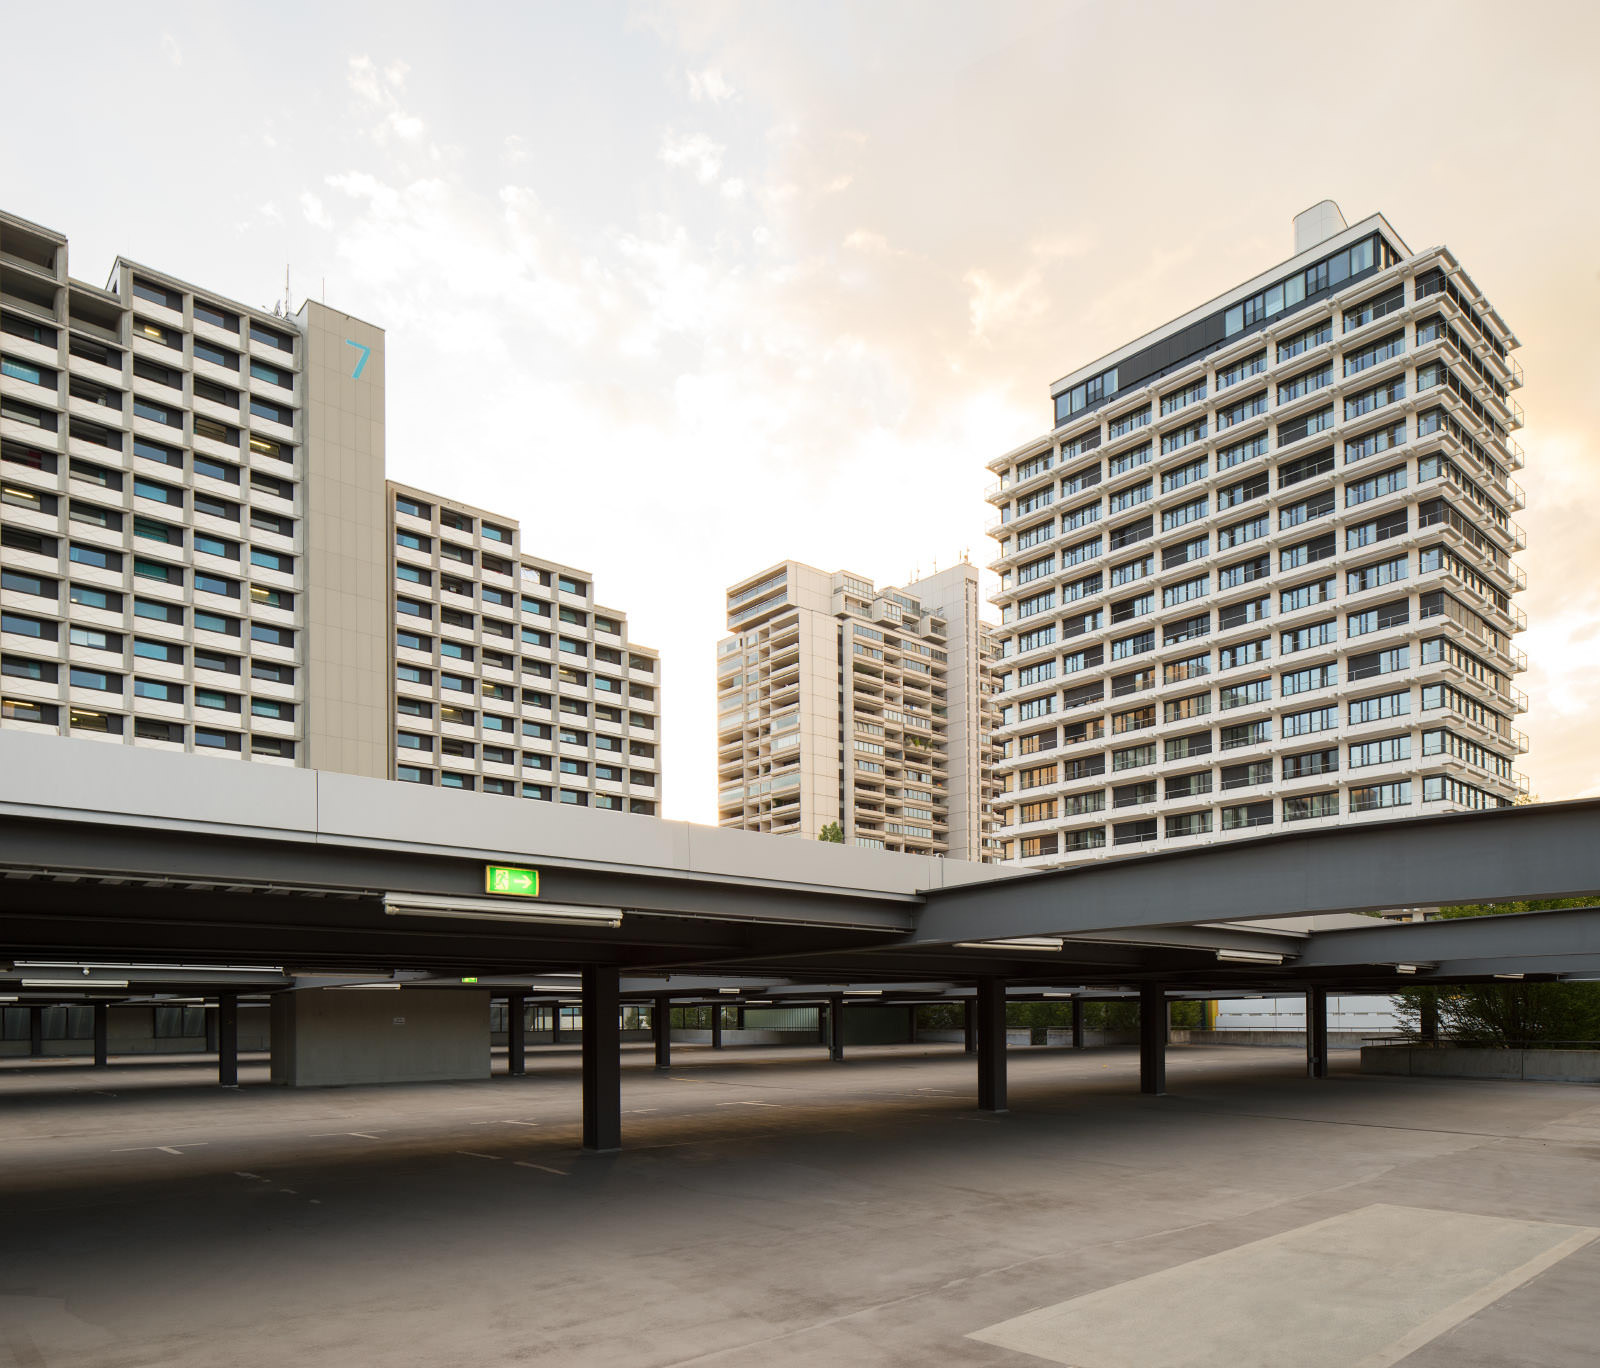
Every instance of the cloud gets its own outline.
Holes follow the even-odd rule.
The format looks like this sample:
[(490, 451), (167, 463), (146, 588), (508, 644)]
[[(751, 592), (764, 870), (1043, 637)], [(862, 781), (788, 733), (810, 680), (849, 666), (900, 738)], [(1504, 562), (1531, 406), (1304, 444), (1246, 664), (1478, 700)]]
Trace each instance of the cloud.
[(369, 130), (377, 143), (384, 144), (392, 137), (405, 142), (417, 142), (425, 131), (423, 120), (405, 111), (399, 101), (410, 68), (405, 62), (397, 60), (380, 69), (370, 57), (363, 55), (350, 58), (347, 69), (347, 84), (358, 99), (381, 118)]
[(690, 170), (702, 184), (709, 184), (716, 179), (721, 169), (725, 146), (717, 143), (704, 133), (677, 135), (670, 132), (663, 137), (659, 153), (659, 159), (667, 165)]
[(738, 93), (725, 79), (720, 70), (709, 68), (698, 72), (690, 71), (687, 75), (691, 100), (719, 104), (739, 99)]
[(329, 229), (334, 225), (319, 197), (308, 191), (300, 193), (299, 201), (303, 216), (307, 222), (318, 228)]
[(517, 163), (526, 160), (529, 155), (527, 144), (524, 138), (516, 134), (509, 134), (503, 140), (503, 150), (506, 160), (513, 163)]
[(162, 53), (174, 67), (181, 67), (183, 63), (183, 54), (180, 46), (175, 37), (170, 33), (163, 33), (160, 43)]

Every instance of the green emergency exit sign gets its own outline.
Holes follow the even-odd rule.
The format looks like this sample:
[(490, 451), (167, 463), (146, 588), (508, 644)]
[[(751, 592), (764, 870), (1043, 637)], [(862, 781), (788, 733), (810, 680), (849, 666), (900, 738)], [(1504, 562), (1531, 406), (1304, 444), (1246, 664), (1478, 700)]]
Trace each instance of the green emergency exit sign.
[(535, 869), (487, 865), (485, 875), (485, 888), (488, 893), (526, 897), (537, 897), (539, 893), (539, 872)]

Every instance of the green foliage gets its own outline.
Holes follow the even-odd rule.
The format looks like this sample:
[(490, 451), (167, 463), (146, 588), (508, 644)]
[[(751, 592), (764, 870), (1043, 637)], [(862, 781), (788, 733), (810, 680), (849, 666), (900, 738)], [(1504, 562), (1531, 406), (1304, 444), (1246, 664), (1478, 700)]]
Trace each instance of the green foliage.
[(837, 820), (825, 824), (820, 828), (817, 839), (824, 842), (843, 844), (845, 839), (842, 826)]
[[(1436, 1014), (1438, 1036), (1466, 1044), (1508, 1047), (1578, 1041), (1600, 1041), (1600, 983), (1503, 982), (1491, 984), (1427, 987), (1404, 990), (1392, 999), (1404, 1034), (1421, 1039), (1424, 1015), (1432, 1008)], [(1570, 898), (1459, 905), (1440, 909), (1439, 919), (1449, 919), (1566, 909), (1593, 906), (1594, 899)]]

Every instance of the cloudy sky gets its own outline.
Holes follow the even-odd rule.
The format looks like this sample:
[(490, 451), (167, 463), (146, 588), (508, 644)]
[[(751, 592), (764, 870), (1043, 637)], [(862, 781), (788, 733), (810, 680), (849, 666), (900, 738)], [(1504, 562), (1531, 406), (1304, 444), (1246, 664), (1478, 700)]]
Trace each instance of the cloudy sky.
[(1447, 242), (1523, 339), (1528, 552), (1529, 776), (1543, 799), (1600, 793), (1600, 462), (1596, 143), (1600, 101), (1591, 63), (1600, 27), (1592, 4), (1397, 4), (1379, 9), (1261, 4), (882, 3), (720, 4), (281, 3), (267, 8), (171, 2), (130, 27), (136, 7), (63, 3), (7, 13), (9, 136), (0, 150), (0, 205), (69, 234), (74, 275), (100, 284), (118, 252), (262, 305), (282, 295), (283, 281), (388, 329), (390, 474), (520, 518), (531, 551), (593, 570), (598, 594), (664, 655), (666, 814), (714, 821), (713, 653), (726, 583), (787, 556), (895, 583), (959, 558), (986, 562), (985, 461), (1049, 428), (1049, 381), (1291, 254), (1291, 215), (1328, 196), (1353, 220), (1382, 210), (1414, 249)]

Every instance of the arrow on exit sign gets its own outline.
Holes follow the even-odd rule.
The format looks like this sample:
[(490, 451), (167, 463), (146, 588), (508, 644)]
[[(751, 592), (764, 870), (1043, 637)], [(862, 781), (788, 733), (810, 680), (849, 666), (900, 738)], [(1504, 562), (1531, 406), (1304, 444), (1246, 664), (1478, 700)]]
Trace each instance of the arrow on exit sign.
[(485, 888), (487, 892), (505, 895), (527, 897), (537, 897), (539, 893), (539, 872), (535, 869), (488, 865), (485, 874)]

